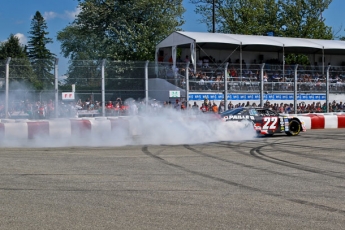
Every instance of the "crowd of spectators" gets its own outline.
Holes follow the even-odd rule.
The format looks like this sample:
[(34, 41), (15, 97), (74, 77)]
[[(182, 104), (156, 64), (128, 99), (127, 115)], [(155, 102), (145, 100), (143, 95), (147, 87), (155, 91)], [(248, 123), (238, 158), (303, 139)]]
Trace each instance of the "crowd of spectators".
[[(198, 91), (217, 91), (224, 90), (224, 78), (225, 74), (223, 61), (217, 61), (212, 57), (205, 56), (200, 58), (196, 64), (196, 70), (195, 74), (191, 64), (188, 70), (189, 76), (189, 90)], [(226, 75), (228, 82), (228, 90), (234, 90), (255, 91), (259, 90), (260, 74), (260, 66), (255, 59), (249, 65), (243, 59), (241, 66), (238, 58), (234, 63), (229, 59), (225, 62), (229, 63)], [(263, 78), (265, 90), (274, 91), (292, 91), (294, 83), (294, 66), (289, 65), (285, 65), (283, 70), (283, 65), (276, 59), (265, 60), (264, 74)], [(324, 91), (326, 88), (326, 71), (328, 67), (323, 67), (315, 63), (312, 65), (299, 65), (298, 70), (298, 90), (303, 91)], [(165, 63), (167, 71), (165, 77), (170, 82), (182, 88), (186, 88), (186, 81), (185, 77), (186, 69), (186, 63), (190, 62), (189, 58), (187, 55), (184, 60), (178, 59), (175, 69), (172, 69), (172, 63)], [(345, 91), (345, 66), (331, 66), (330, 71), (330, 82), (331, 90), (336, 92)]]
[[(324, 102), (299, 102), (295, 110), (293, 103), (271, 103), (267, 100), (263, 105), (252, 102), (236, 102), (230, 101), (226, 106), (224, 101), (216, 102), (205, 99), (201, 105), (196, 102), (187, 105), (186, 101), (177, 99), (174, 101), (168, 101), (160, 102), (154, 99), (155, 100), (149, 100), (147, 107), (145, 100), (134, 101), (134, 100), (123, 102), (120, 97), (113, 101), (109, 101), (105, 102), (105, 110), (106, 116), (122, 116), (132, 114), (139, 114), (144, 111), (154, 113), (162, 109), (169, 108), (184, 111), (191, 111), (199, 113), (206, 112), (221, 113), (227, 110), (240, 107), (264, 107), (280, 113), (292, 114), (309, 113), (327, 113), (327, 106), (330, 112), (345, 112), (345, 107), (343, 103), (334, 101), (329, 103), (328, 105)], [(31, 102), (28, 100), (9, 103), (8, 118), (44, 119), (55, 118), (55, 104), (53, 100)], [(81, 100), (68, 102), (64, 101), (60, 102), (58, 106), (58, 117), (62, 118), (81, 117), (85, 116), (90, 117), (97, 116), (101, 116), (102, 112), (102, 103), (99, 101), (94, 101), (87, 99), (83, 101)], [(0, 117), (5, 119), (5, 108), (3, 103), (0, 103)]]
[[(155, 111), (164, 108), (172, 108), (178, 110), (186, 110), (193, 111), (197, 113), (202, 112), (206, 112), (221, 113), (227, 110), (242, 107), (262, 107), (271, 109), (273, 111), (280, 113), (290, 114), (313, 113), (327, 113), (327, 106), (326, 102), (313, 102), (309, 103), (303, 102), (299, 102), (295, 111), (293, 103), (273, 103), (266, 101), (262, 106), (259, 102), (258, 104), (254, 102), (250, 103), (248, 100), (246, 103), (242, 102), (234, 103), (231, 100), (226, 106), (223, 100), (218, 103), (205, 99), (201, 105), (196, 102), (187, 106), (185, 101), (175, 100), (177, 101), (173, 103), (168, 101), (161, 103), (153, 102), (148, 105)], [(338, 102), (334, 101), (328, 104), (329, 112), (345, 112), (345, 107), (342, 101)]]

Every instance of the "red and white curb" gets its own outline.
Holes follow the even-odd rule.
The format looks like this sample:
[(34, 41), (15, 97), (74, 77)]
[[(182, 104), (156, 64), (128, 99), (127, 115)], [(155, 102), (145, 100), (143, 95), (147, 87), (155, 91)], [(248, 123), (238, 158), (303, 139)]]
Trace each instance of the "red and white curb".
[(324, 113), (326, 114), (298, 114), (297, 117), (304, 122), (307, 130), (310, 129), (332, 129), (345, 128), (345, 114), (343, 113), (334, 113), (336, 114), (328, 113), (330, 114)]
[(67, 119), (45, 120), (36, 121), (24, 120), (1, 120), (0, 127), (0, 136), (4, 139), (33, 139), (36, 137), (62, 138), (81, 137), (86, 137), (92, 135), (102, 136), (105, 135), (111, 135), (111, 133), (116, 132), (128, 133), (128, 135), (136, 135), (135, 130), (130, 133), (132, 120), (131, 119), (117, 118), (92, 118), (88, 119), (81, 118)]

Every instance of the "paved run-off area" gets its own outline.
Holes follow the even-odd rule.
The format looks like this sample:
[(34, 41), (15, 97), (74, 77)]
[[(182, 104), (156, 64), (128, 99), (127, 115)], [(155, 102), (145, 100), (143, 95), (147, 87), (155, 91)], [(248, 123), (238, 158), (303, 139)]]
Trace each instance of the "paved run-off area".
[(268, 138), (257, 138), (253, 141), (245, 142), (221, 142), (196, 145), (155, 146), (48, 148), (0, 148), (0, 229), (344, 229), (345, 222), (345, 129), (334, 130), (310, 130), (296, 137), (278, 135)]

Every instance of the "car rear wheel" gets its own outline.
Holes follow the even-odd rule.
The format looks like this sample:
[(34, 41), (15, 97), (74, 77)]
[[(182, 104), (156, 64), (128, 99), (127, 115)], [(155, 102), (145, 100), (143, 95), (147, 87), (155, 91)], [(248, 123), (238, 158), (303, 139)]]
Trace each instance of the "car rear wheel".
[(291, 120), (289, 123), (289, 131), (286, 131), (286, 134), (289, 136), (295, 136), (299, 134), (301, 130), (301, 125), (299, 121), (295, 120)]

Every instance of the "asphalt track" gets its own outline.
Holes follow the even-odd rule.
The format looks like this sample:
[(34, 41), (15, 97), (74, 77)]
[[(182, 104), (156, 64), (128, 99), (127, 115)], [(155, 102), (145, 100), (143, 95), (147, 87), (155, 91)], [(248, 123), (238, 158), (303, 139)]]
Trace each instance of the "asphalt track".
[(169, 229), (345, 229), (345, 129), (336, 130), (311, 130), (296, 137), (278, 135), (268, 138), (260, 138), (247, 142), (221, 142), (196, 145), (162, 146), (139, 146), (96, 148), (67, 147), (63, 148), (0, 148), (0, 229)]

